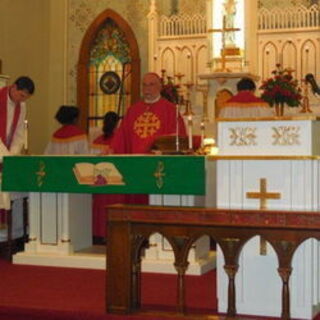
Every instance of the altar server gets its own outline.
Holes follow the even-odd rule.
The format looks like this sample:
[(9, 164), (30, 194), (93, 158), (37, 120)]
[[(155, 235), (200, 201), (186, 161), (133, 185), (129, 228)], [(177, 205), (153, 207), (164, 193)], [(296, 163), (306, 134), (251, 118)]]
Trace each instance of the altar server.
[(45, 150), (44, 154), (59, 155), (85, 154), (89, 154), (88, 138), (86, 132), (82, 129), (76, 125), (79, 115), (79, 111), (78, 107), (74, 106), (62, 105), (56, 113), (55, 118), (61, 125), (61, 127), (53, 133), (52, 137)]
[[(108, 219), (106, 210), (106, 206), (113, 204), (125, 202), (125, 195), (121, 194), (93, 194), (92, 222), (93, 230), (93, 239), (95, 244), (100, 244), (106, 242), (107, 234), (106, 230), (107, 228)], [(110, 144), (113, 140), (114, 134), (120, 119), (119, 115), (112, 111), (110, 111), (105, 114), (103, 121), (103, 127), (102, 129), (103, 133), (95, 139), (91, 145), (91, 153), (101, 155), (110, 153)]]
[(256, 85), (252, 79), (248, 78), (242, 78), (237, 84), (237, 91), (239, 92), (224, 103), (220, 108), (219, 118), (252, 118), (269, 117), (273, 117), (274, 115), (272, 108), (263, 100), (255, 96)]
[(90, 147), (91, 149), (91, 153), (96, 154), (108, 154), (110, 151), (110, 144), (113, 138), (115, 129), (116, 129), (119, 122), (120, 118), (118, 114), (112, 111), (108, 111), (104, 116), (103, 121), (103, 127), (102, 129), (103, 133), (96, 138), (92, 143)]

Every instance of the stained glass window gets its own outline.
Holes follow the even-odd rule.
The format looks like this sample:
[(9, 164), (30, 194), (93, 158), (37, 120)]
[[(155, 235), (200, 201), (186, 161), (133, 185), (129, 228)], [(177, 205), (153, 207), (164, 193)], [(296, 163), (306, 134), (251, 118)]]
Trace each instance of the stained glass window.
[[(129, 88), (131, 87), (131, 63), (130, 48), (124, 33), (112, 19), (108, 18), (102, 26), (96, 37), (90, 50), (89, 73), (89, 92), (88, 121), (89, 127), (102, 127), (102, 119), (105, 113), (109, 111), (114, 111), (121, 115), (125, 113), (126, 109), (131, 103), (131, 96)], [(116, 91), (111, 93), (104, 89), (102, 84), (103, 76), (115, 74), (115, 79), (120, 79), (120, 84)], [(104, 83), (106, 89), (114, 85), (111, 81)]]

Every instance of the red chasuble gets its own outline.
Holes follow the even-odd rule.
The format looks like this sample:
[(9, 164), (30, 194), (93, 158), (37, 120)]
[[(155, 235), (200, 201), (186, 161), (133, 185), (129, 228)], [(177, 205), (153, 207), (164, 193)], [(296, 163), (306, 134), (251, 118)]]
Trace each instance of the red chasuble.
[[(138, 154), (145, 153), (149, 153), (155, 138), (165, 135), (176, 134), (176, 109), (175, 105), (165, 99), (162, 98), (154, 104), (148, 104), (141, 101), (131, 106), (128, 111), (114, 137), (111, 146), (115, 153), (134, 153)], [(184, 122), (179, 113), (179, 135), (185, 136), (186, 132)]]
[(260, 98), (256, 97), (253, 92), (248, 90), (243, 90), (245, 91), (241, 91), (237, 94), (232, 97), (225, 103), (223, 107), (229, 107), (227, 106), (238, 107), (251, 107), (249, 106), (255, 107), (260, 106), (265, 107), (269, 107), (269, 106), (265, 101)]
[(5, 87), (1, 89), (0, 90), (0, 138), (9, 150), (17, 127), (18, 121), (19, 120), (21, 107), (19, 103), (17, 104), (16, 105), (14, 112), (13, 121), (9, 134), (8, 138), (6, 133), (7, 123), (7, 107), (8, 91), (9, 87)]

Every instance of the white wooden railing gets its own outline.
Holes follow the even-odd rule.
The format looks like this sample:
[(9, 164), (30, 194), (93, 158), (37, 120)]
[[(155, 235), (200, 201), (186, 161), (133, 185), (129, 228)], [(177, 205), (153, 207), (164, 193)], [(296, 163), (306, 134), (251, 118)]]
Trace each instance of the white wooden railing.
[(198, 14), (192, 15), (183, 14), (181, 15), (174, 15), (169, 17), (162, 15), (159, 20), (159, 37), (167, 37), (199, 35), (204, 35), (207, 33), (207, 29), (206, 16)]
[(291, 29), (311, 29), (320, 27), (320, 5), (314, 4), (308, 8), (302, 5), (283, 8), (275, 8), (271, 9), (261, 8), (258, 13), (258, 26), (259, 30), (268, 30)]

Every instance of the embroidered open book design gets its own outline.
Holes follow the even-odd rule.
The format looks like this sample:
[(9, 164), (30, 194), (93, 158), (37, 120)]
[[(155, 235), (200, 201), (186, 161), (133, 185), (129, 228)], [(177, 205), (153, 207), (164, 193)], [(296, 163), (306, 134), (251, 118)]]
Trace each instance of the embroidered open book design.
[(75, 164), (73, 170), (79, 184), (98, 186), (105, 185), (124, 185), (123, 177), (113, 163), (109, 162), (101, 162), (96, 164), (85, 162), (80, 162)]

